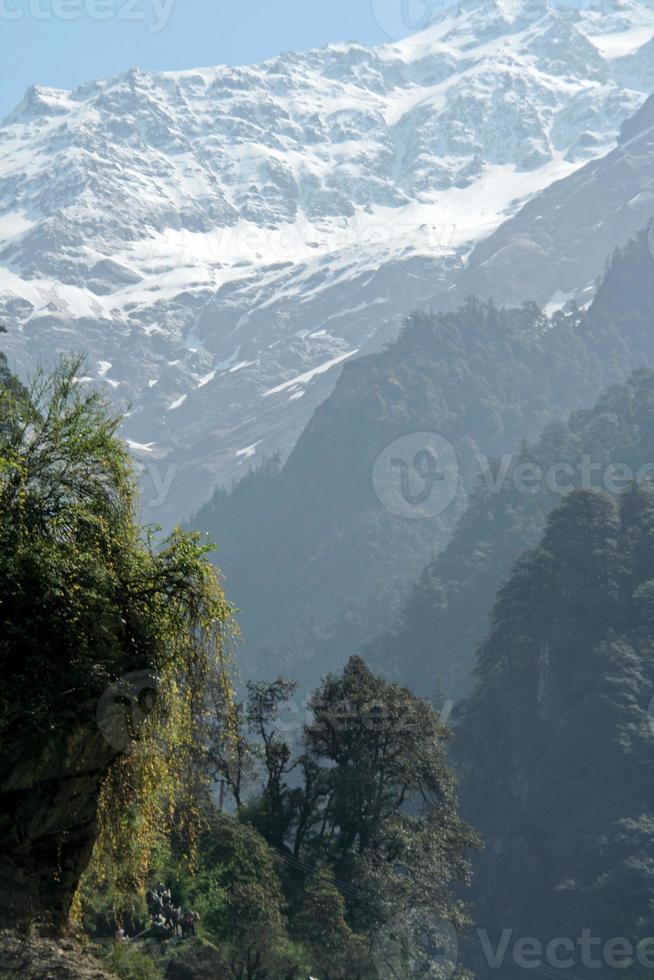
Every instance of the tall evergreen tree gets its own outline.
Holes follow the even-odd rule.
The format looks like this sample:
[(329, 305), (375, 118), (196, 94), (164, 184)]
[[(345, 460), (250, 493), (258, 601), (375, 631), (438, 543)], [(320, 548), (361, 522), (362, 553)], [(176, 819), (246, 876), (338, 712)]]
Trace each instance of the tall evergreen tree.
[[(545, 945), (560, 936), (575, 943), (588, 929), (604, 943), (625, 936), (634, 948), (654, 933), (654, 793), (650, 782), (654, 731), (648, 708), (654, 692), (654, 622), (652, 615), (654, 488), (635, 486), (618, 501), (598, 492), (574, 491), (550, 516), (540, 546), (523, 557), (499, 594), (489, 637), (479, 651), (476, 691), (463, 709), (459, 737), (466, 812), (478, 825), (488, 844), (476, 867), (476, 920), (499, 944), (503, 930), (513, 930), (513, 938), (535, 937)], [(652, 974), (635, 960), (628, 971), (613, 966), (605, 957), (601, 974), (580, 959), (577, 946), (574, 975), (629, 976), (630, 980)], [(523, 976), (507, 961), (501, 976)], [(483, 958), (475, 966), (484, 975)]]

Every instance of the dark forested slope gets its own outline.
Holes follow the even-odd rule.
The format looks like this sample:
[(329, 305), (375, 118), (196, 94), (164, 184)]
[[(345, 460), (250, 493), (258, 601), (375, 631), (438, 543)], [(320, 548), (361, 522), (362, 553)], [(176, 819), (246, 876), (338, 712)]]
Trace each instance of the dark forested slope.
[[(575, 976), (627, 976), (632, 980), (652, 974), (632, 953), (633, 964), (627, 972), (624, 948), (605, 946), (621, 936), (634, 948), (652, 933), (654, 906), (652, 844), (654, 805), (651, 778), (654, 726), (651, 708), (654, 682), (654, 491), (651, 485), (631, 489), (618, 499), (593, 491), (575, 490), (552, 512), (539, 546), (522, 557), (498, 597), (490, 635), (479, 652), (476, 691), (464, 708), (456, 745), (463, 775), (467, 818), (476, 820), (487, 844), (476, 865), (476, 921), (497, 949), (503, 933), (510, 936), (510, 949), (519, 940), (531, 936), (545, 947), (558, 937), (565, 940), (549, 952)], [(481, 956), (474, 962), (478, 977), (494, 975)], [(524, 976), (507, 961), (502, 966), (501, 977)], [(591, 950), (579, 945), (585, 931), (594, 937)]]
[[(451, 442), (457, 455), (463, 489), (471, 489), (478, 474), (478, 454), (493, 455), (513, 450), (523, 437), (534, 438), (549, 420), (592, 402), (611, 381), (624, 380), (635, 367), (654, 361), (654, 275), (645, 234), (616, 255), (592, 309), (586, 314), (573, 310), (548, 320), (533, 305), (506, 311), (471, 300), (456, 313), (413, 316), (399, 340), (385, 351), (347, 365), (333, 395), (316, 412), (287, 463), (279, 471), (272, 463), (239, 484), (231, 494), (218, 492), (194, 522), (221, 543), (220, 561), (235, 600), (246, 612), (243, 623), (252, 663), (267, 674), (264, 644), (278, 644), (274, 656), (288, 655), (295, 674), (302, 660), (322, 659), (305, 667), (310, 683), (331, 665), (344, 635), (355, 646), (387, 625), (393, 597), (444, 546), (462, 508), (463, 491), (448, 508), (428, 519), (413, 520), (388, 512), (375, 493), (371, 473), (378, 454), (393, 441), (410, 433), (437, 433)], [(312, 630), (339, 619), (341, 623), (325, 642), (313, 642)]]
[(506, 579), (516, 558), (539, 540), (548, 513), (560, 502), (565, 491), (577, 486), (624, 493), (629, 475), (648, 476), (654, 466), (654, 372), (642, 367), (623, 385), (612, 385), (592, 409), (578, 411), (566, 422), (551, 423), (536, 443), (524, 443), (515, 456), (495, 461), (487, 476), (482, 477), (444, 552), (428, 565), (408, 599), (395, 626), (379, 635), (365, 650), (368, 660), (392, 676), (398, 676), (426, 695), (438, 691), (455, 699), (469, 693), (476, 645), (484, 638), (497, 590)]

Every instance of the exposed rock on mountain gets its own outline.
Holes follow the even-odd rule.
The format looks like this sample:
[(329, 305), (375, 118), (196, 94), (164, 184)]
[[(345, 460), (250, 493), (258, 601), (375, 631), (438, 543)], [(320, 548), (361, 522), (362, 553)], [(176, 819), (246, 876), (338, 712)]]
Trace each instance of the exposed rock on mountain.
[[(259, 66), (157, 74), (135, 71), (69, 92), (33, 88), (0, 129), (0, 316), (14, 328), (8, 350), (20, 372), (64, 348), (88, 351), (88, 376), (132, 408), (124, 430), (143, 466), (147, 516), (167, 525), (192, 512), (212, 491), (276, 448), (287, 454), (315, 408), (331, 390), (340, 365), (382, 338), (393, 334), (401, 317), (449, 288), (474, 244), (489, 235), (528, 198), (610, 150), (621, 126), (651, 91), (647, 54), (654, 32), (653, 4), (627, 1), (614, 9), (571, 11), (538, 4), (465, 0), (416, 37), (370, 50), (357, 44), (335, 45), (303, 55), (287, 54)], [(564, 250), (570, 214), (557, 210), (563, 227), (548, 234), (570, 269), (563, 278), (552, 272), (534, 296), (547, 303), (582, 287), (602, 269), (615, 240), (603, 232), (576, 274), (577, 253)], [(512, 296), (527, 298), (539, 279), (507, 270)], [(617, 229), (618, 238), (633, 228), (625, 218)], [(643, 226), (645, 205), (632, 205)]]
[(49, 939), (44, 937), (30, 936), (5, 929), (0, 932), (0, 971), (6, 980), (112, 980), (115, 976), (104, 971), (98, 961), (74, 939)]
[(470, 293), (508, 303), (524, 300), (526, 283), (533, 300), (551, 308), (562, 305), (573, 298), (579, 302), (588, 302), (596, 288), (596, 279), (614, 248), (623, 245), (654, 216), (654, 99), (653, 95), (638, 113), (623, 124), (617, 147), (605, 157), (590, 163), (566, 179), (556, 182), (524, 206), (517, 215), (474, 249), (458, 287), (458, 293)]

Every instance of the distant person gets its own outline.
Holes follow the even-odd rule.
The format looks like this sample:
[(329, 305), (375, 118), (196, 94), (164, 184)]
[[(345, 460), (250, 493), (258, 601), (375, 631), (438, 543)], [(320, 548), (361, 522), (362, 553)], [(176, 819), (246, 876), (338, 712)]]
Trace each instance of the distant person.
[(184, 914), (182, 918), (182, 938), (186, 939), (191, 936), (195, 937), (196, 933), (195, 927), (195, 923), (201, 919), (198, 913), (189, 909)]
[(146, 893), (146, 899), (152, 923), (155, 924), (159, 921), (163, 911), (163, 903), (158, 890), (151, 890)]

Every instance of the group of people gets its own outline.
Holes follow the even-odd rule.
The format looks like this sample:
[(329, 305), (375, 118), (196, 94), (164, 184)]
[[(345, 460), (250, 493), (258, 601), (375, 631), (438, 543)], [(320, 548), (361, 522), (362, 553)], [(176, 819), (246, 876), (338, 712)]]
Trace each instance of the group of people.
[(183, 911), (181, 906), (177, 907), (173, 904), (171, 889), (162, 882), (158, 882), (155, 886), (147, 891), (146, 896), (149, 913), (153, 924), (161, 924), (162, 920), (164, 927), (170, 930), (174, 936), (181, 934), (183, 939), (195, 936), (195, 924), (200, 918), (198, 913), (190, 909)]

